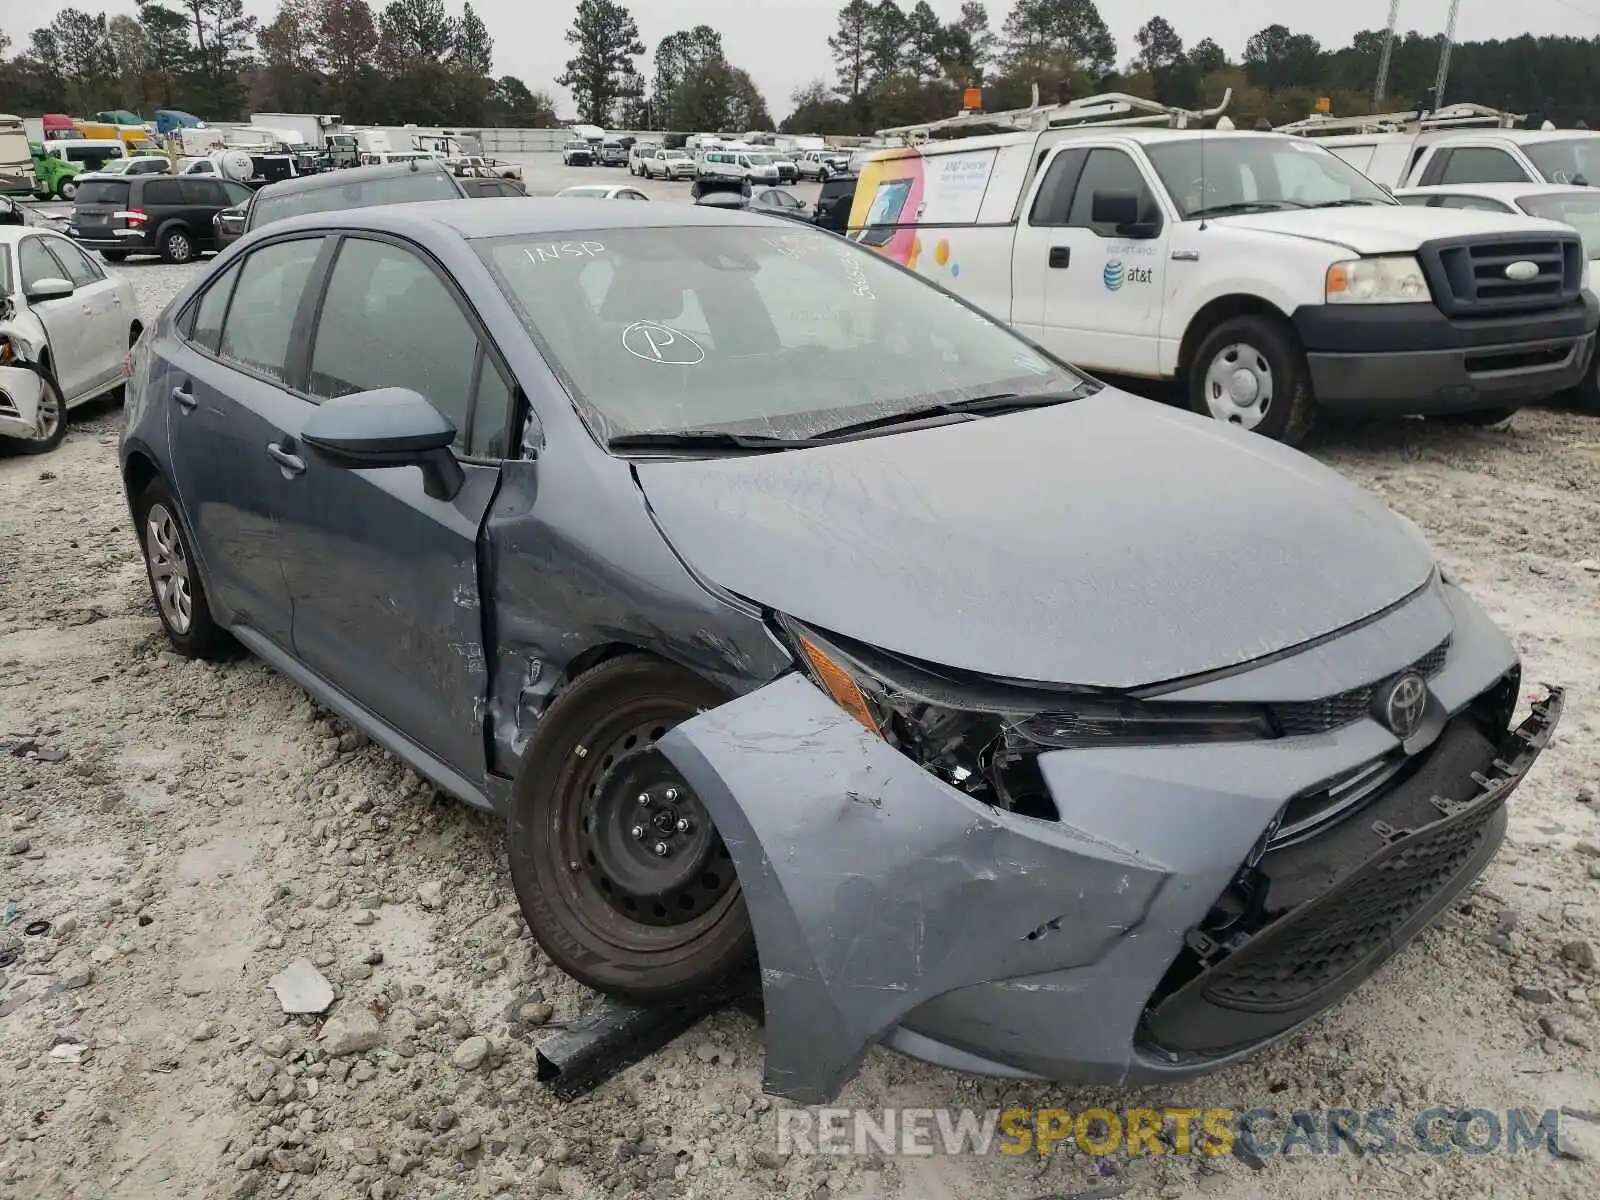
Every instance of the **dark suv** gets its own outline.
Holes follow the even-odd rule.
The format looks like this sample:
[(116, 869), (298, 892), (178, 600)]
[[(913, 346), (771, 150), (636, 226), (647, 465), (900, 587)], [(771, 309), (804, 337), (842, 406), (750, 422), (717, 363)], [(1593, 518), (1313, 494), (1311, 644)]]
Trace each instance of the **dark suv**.
[(820, 227), (842, 234), (846, 233), (857, 184), (857, 176), (849, 173), (840, 173), (831, 175), (823, 181), (813, 214), (813, 222)]
[(264, 187), (249, 198), (240, 236), (271, 222), (293, 216), (371, 206), (469, 197), (460, 180), (435, 162), (414, 160), (402, 163), (379, 164), (300, 177)]
[(241, 184), (213, 177), (152, 175), (80, 179), (68, 232), (81, 246), (98, 250), (107, 261), (119, 262), (135, 254), (158, 255), (168, 262), (185, 264), (205, 250), (217, 249), (213, 216), (224, 208), (251, 199), (251, 189)]

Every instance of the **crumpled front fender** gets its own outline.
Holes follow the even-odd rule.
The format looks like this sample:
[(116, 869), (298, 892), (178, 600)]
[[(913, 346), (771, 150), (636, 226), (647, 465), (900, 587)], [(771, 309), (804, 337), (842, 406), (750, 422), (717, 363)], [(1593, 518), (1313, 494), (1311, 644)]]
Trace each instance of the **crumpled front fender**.
[(911, 1010), (939, 995), (976, 982), (1041, 974), (1094, 962), (1139, 926), (1171, 874), (1167, 867), (1070, 825), (1016, 816), (985, 806), (941, 782), (861, 726), (804, 678), (793, 674), (681, 724), (658, 743), (711, 812), (734, 861), (758, 943), (766, 1017), (766, 1090), (809, 1104), (835, 1097), (874, 1043)]

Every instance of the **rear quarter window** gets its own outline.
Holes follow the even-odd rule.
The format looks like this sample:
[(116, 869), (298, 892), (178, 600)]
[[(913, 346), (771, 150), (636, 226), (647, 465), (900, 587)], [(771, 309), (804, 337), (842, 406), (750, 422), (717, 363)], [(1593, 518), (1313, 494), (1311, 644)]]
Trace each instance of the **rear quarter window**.
[(112, 204), (126, 206), (131, 186), (127, 181), (109, 180), (86, 180), (80, 183), (74, 199), (76, 204)]

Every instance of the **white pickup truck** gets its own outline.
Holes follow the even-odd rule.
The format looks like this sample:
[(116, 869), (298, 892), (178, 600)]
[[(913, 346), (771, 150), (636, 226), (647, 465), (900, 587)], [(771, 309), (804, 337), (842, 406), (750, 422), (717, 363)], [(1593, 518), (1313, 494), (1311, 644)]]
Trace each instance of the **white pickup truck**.
[(1351, 118), (1312, 117), (1281, 127), (1277, 131), (1315, 140), (1380, 184), (1392, 188), (1424, 186), (1509, 183), (1600, 184), (1600, 132), (1557, 129), (1547, 121), (1538, 129), (1518, 128), (1525, 116), (1464, 102), (1428, 113), (1406, 112)]
[[(1600, 307), (1587, 287), (1588, 265), (1580, 236), (1565, 225), (1516, 215), (1403, 207), (1372, 181), (1312, 140), (1275, 134), (1182, 128), (1198, 117), (1129, 96), (1103, 96), (1057, 106), (881, 131), (910, 143), (874, 152), (863, 165), (850, 217), (850, 235), (1010, 323), (1057, 356), (1095, 372), (1180, 382), (1193, 410), (1292, 443), (1304, 436), (1318, 408), (1354, 415), (1427, 415), (1490, 423), (1580, 382), (1593, 352)], [(1032, 125), (1024, 131), (935, 142), (930, 132), (1008, 121)]]

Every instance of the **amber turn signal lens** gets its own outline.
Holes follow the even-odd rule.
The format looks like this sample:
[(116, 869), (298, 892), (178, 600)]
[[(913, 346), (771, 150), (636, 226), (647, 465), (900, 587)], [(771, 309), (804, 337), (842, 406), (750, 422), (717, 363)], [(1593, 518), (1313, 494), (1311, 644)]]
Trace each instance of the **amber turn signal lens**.
[(827, 656), (825, 652), (808, 639), (800, 636), (800, 645), (820, 681), (835, 701), (874, 734), (881, 734), (881, 730), (863, 693), (850, 674)]

